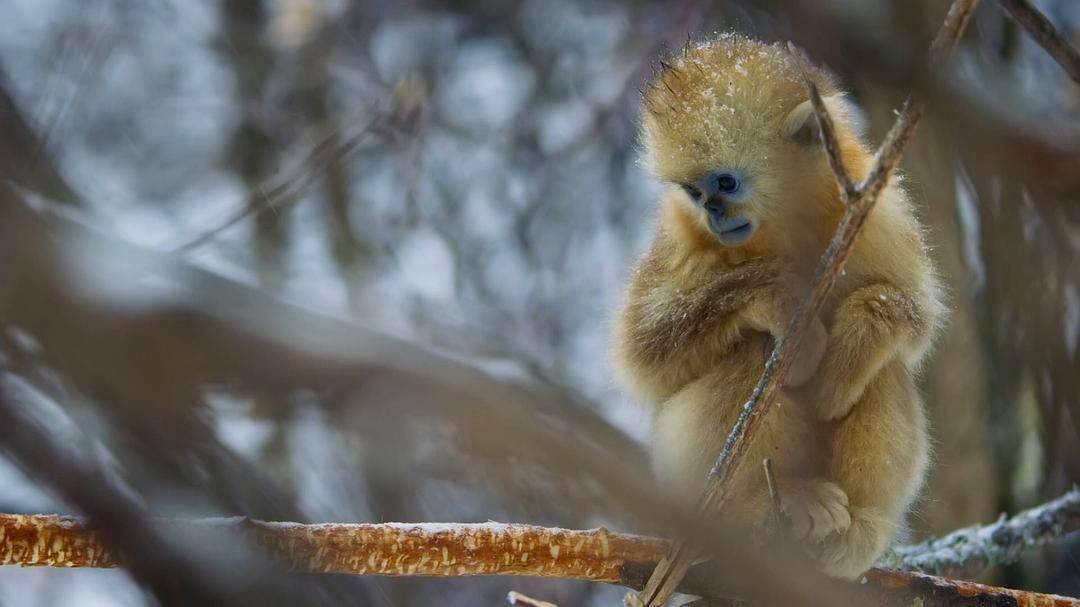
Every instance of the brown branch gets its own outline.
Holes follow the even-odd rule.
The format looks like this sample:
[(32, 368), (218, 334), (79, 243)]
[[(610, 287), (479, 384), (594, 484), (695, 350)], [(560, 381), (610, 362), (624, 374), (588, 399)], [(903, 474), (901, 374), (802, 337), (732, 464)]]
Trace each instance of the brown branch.
[(853, 181), (849, 175), (843, 162), (838, 139), (836, 135), (833, 121), (825, 106), (824, 101), (816, 84), (808, 77), (806, 66), (808, 59), (793, 43), (789, 42), (788, 48), (807, 86), (810, 99), (818, 124), (821, 138), (829, 163), (839, 187), (844, 204), (848, 206), (857, 196), (858, 192)]
[(1034, 39), (1061, 67), (1075, 82), (1080, 83), (1080, 52), (1067, 41), (1054, 27), (1048, 18), (1026, 0), (998, 0), (999, 6), (1015, 21), (1025, 28)]
[(956, 580), (920, 573), (875, 569), (870, 569), (863, 578), (868, 584), (881, 588), (876, 593), (881, 605), (912, 606), (916, 605), (931, 606), (959, 606), (964, 605), (1034, 607), (1080, 607), (1080, 599), (1069, 597), (996, 587), (972, 582)]
[[(909, 95), (900, 114), (876, 153), (874, 163), (866, 178), (853, 188), (840, 156), (831, 118), (819, 95), (815, 100), (813, 84), (807, 79), (807, 83), (830, 164), (834, 169), (837, 183), (848, 203), (845, 213), (816, 270), (810, 293), (798, 308), (783, 337), (771, 353), (761, 378), (731, 431), (720, 455), (708, 476), (706, 488), (698, 506), (698, 514), (704, 517), (719, 511), (725, 504), (727, 483), (741, 463), (761, 423), (770, 410), (811, 322), (817, 315), (838, 277), (870, 212), (896, 166), (922, 115), (922, 104)], [(667, 556), (659, 563), (645, 587), (636, 597), (628, 597), (627, 603), (635, 606), (658, 607), (667, 602), (701, 551), (681, 538), (676, 538)], [(931, 47), (935, 64), (954, 47), (978, 0), (955, 0)]]
[[(587, 530), (569, 530), (528, 525), (491, 523), (469, 524), (418, 523), (352, 524), (307, 524), (258, 521), (239, 517), (235, 518), (189, 520), (177, 519), (161, 521), (181, 532), (187, 528), (201, 534), (209, 529), (234, 530), (246, 529), (259, 545), (277, 555), (292, 569), (313, 572), (393, 576), (441, 576), (508, 575), (569, 578), (620, 584), (624, 565), (653, 563), (665, 548), (664, 540), (609, 532), (602, 528)], [(0, 565), (68, 567), (120, 567), (121, 560), (89, 523), (82, 518), (51, 515), (24, 515), (0, 514)]]
[(955, 0), (950, 6), (942, 25), (930, 46), (930, 59), (932, 63), (937, 64), (942, 62), (953, 53), (970, 19), (978, 5), (979, 0)]
[[(667, 550), (667, 542), (654, 538), (610, 532), (604, 529), (572, 530), (516, 524), (400, 523), (372, 524), (305, 524), (257, 521), (243, 518), (191, 520), (171, 519), (154, 521), (165, 530), (207, 538), (242, 531), (295, 571), (362, 575), (460, 577), (482, 575), (501, 575), (566, 578), (640, 587), (648, 573)], [(0, 514), (0, 565), (72, 567), (119, 567), (122, 561), (102, 540), (101, 535), (83, 519), (51, 515), (22, 515)], [(873, 569), (862, 584), (852, 586), (866, 602), (881, 605), (903, 605), (918, 599), (925, 606), (971, 606), (988, 604), (1080, 607), (1080, 600), (956, 581), (917, 573)], [(721, 598), (725, 590), (715, 570), (706, 575), (690, 575), (679, 590)]]

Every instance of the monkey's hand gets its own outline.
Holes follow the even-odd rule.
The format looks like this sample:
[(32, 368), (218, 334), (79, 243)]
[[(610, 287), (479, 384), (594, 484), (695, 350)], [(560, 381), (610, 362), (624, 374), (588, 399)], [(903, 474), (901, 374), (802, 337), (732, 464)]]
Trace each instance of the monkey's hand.
[(851, 523), (848, 496), (840, 486), (823, 478), (778, 479), (781, 509), (789, 519), (792, 539), (810, 544), (819, 544), (832, 534), (843, 534)]
[(906, 344), (913, 340), (920, 327), (920, 315), (912, 299), (897, 287), (887, 284), (875, 284), (856, 290), (839, 306), (829, 333), (824, 357), (815, 380), (814, 391), (819, 417), (823, 420), (836, 420), (844, 417), (861, 397), (866, 387), (885, 365), (896, 359)]

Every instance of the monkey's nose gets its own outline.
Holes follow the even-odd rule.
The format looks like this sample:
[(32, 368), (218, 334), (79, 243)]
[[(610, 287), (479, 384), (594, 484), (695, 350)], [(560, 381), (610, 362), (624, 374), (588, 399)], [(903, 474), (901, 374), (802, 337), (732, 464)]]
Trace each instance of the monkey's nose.
[(713, 216), (718, 218), (724, 216), (726, 211), (726, 205), (724, 199), (720, 197), (708, 197), (703, 206), (706, 212)]

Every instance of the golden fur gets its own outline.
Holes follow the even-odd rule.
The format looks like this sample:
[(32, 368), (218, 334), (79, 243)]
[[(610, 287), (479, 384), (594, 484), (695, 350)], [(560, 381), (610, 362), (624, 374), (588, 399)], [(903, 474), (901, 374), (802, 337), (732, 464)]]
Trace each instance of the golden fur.
[[(731, 34), (687, 48), (660, 72), (646, 93), (642, 134), (647, 165), (658, 179), (671, 185), (663, 196), (658, 229), (651, 247), (635, 268), (615, 331), (614, 357), (620, 377), (635, 394), (654, 408), (653, 457), (658, 476), (693, 499), (763, 368), (767, 356), (807, 290), (815, 266), (844, 210), (818, 137), (803, 80), (785, 49)], [(784, 507), (798, 537), (815, 549), (825, 572), (850, 579), (866, 570), (894, 538), (923, 481), (930, 456), (926, 422), (913, 377), (943, 314), (938, 285), (912, 206), (903, 190), (893, 182), (877, 202), (837, 284), (806, 340), (788, 382), (733, 480), (726, 519), (760, 529), (769, 510), (760, 460), (770, 456), (777, 468)], [(751, 192), (738, 209), (757, 221), (757, 230), (742, 246), (724, 246), (710, 230), (704, 212), (679, 186), (718, 168), (733, 169), (745, 175)], [(829, 74), (816, 67), (810, 75), (821, 89), (836, 124), (844, 161), (855, 179), (865, 176), (873, 156), (862, 138), (860, 116)]]

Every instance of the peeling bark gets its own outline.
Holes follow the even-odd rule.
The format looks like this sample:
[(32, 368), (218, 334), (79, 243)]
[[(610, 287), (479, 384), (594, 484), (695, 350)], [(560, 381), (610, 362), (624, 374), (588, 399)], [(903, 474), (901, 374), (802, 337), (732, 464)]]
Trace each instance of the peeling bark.
[(79, 519), (52, 515), (6, 515), (0, 515), (0, 565), (67, 567), (93, 567), (97, 568), (116, 567), (120, 564), (115, 555), (101, 541), (100, 534)]
[[(170, 519), (155, 522), (170, 531), (203, 534), (221, 529), (222, 534), (244, 531), (260, 546), (298, 571), (390, 576), (441, 576), (508, 575), (578, 579), (641, 588), (668, 547), (668, 542), (654, 538), (611, 532), (605, 529), (572, 530), (520, 524), (478, 523), (306, 524), (256, 521), (244, 518), (188, 520)], [(0, 565), (71, 567), (120, 567), (120, 561), (85, 520), (66, 516), (0, 514)], [(917, 573), (876, 569), (867, 573), (859, 590), (869, 604), (957, 607), (991, 606), (1040, 607), (1080, 607), (1079, 599), (992, 587)], [(694, 568), (679, 590), (722, 597), (724, 579), (713, 570)]]
[[(570, 530), (519, 524), (483, 523), (478, 524), (440, 523), (332, 524), (308, 524), (256, 521), (243, 518), (188, 520), (158, 520), (159, 525), (204, 533), (218, 527), (227, 532), (246, 530), (257, 544), (283, 560), (291, 569), (312, 572), (394, 576), (435, 576), (514, 575), (569, 578), (616, 583), (622, 580), (622, 568), (628, 563), (654, 563), (668, 544), (660, 539), (612, 533), (605, 529)], [(0, 514), (0, 565), (68, 567), (116, 567), (121, 565), (86, 520), (66, 516)]]

